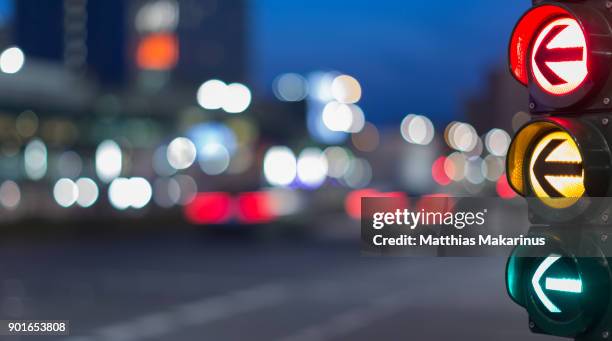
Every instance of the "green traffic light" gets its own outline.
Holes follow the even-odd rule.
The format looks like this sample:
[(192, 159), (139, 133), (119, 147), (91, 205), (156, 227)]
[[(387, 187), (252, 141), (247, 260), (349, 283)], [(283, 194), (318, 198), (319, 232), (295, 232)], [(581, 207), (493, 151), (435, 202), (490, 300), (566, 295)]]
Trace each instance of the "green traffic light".
[[(537, 297), (547, 310), (553, 313), (560, 313), (562, 312), (560, 308), (554, 304), (546, 294), (540, 284), (540, 281), (548, 269), (554, 265), (557, 261), (561, 259), (561, 256), (555, 254), (551, 254), (542, 261), (535, 271), (531, 282)], [(570, 293), (582, 293), (582, 281), (580, 278), (576, 279), (563, 278), (545, 277), (545, 288), (546, 290)]]

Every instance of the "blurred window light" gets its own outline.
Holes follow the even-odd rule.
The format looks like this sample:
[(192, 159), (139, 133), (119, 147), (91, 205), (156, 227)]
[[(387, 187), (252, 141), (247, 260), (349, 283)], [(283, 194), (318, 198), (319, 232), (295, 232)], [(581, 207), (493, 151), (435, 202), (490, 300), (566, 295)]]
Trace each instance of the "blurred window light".
[(372, 169), (370, 164), (366, 159), (356, 158), (352, 159), (348, 170), (342, 179), (345, 185), (351, 188), (357, 189), (365, 187), (369, 185), (371, 181), (372, 177)]
[(23, 66), (25, 61), (25, 56), (23, 52), (20, 48), (16, 47), (10, 47), (2, 52), (0, 55), (0, 71), (1, 71), (7, 74), (13, 74), (19, 72)]
[(248, 87), (242, 84), (238, 83), (233, 83), (228, 85), (227, 84), (225, 99), (225, 101), (222, 106), (222, 109), (228, 113), (240, 113), (245, 111), (249, 107), (252, 98), (251, 93)]
[(78, 190), (78, 195), (76, 201), (78, 205), (85, 208), (90, 207), (97, 201), (99, 194), (99, 190), (97, 185), (92, 179), (88, 178), (81, 178), (76, 181), (76, 185)]
[(119, 176), (122, 169), (122, 153), (118, 144), (111, 140), (106, 140), (99, 144), (96, 150), (95, 161), (96, 172), (99, 179), (107, 183)]
[(347, 132), (351, 127), (353, 123), (353, 114), (349, 106), (335, 101), (326, 104), (323, 110), (322, 117), (323, 122), (328, 129), (332, 131), (339, 132)]
[(430, 144), (434, 137), (435, 133), (433, 123), (427, 117), (420, 115), (409, 114), (403, 119), (400, 127), (402, 136), (407, 142), (414, 144), (422, 145), (426, 145)]
[(169, 165), (178, 170), (186, 169), (192, 165), (195, 161), (197, 152), (194, 143), (190, 140), (184, 137), (177, 137), (168, 145), (167, 152), (167, 158)]
[(197, 100), (199, 105), (205, 109), (211, 110), (215, 110), (220, 109), (224, 106), (227, 101), (226, 99), (228, 96), (228, 87), (225, 83), (221, 81), (216, 79), (212, 79), (203, 83), (198, 89), (197, 94)]
[(62, 178), (57, 181), (54, 186), (53, 191), (54, 200), (58, 203), (57, 204), (65, 208), (72, 206), (76, 201), (78, 197), (78, 189), (76, 184), (71, 180), (66, 178)]
[(487, 149), (492, 155), (499, 156), (505, 156), (508, 150), (511, 140), (509, 134), (503, 130), (499, 129), (493, 129), (489, 131), (485, 137), (485, 144)]
[(130, 193), (130, 186), (128, 178), (115, 178), (111, 183), (108, 190), (108, 197), (110, 202), (113, 207), (119, 210), (124, 210), (130, 207), (131, 203)]
[(451, 122), (447, 127), (445, 131), (445, 139), (448, 145), (452, 148), (459, 151), (464, 152), (468, 152), (473, 150), (477, 146), (479, 138), (474, 127), (469, 124), (460, 122)]
[(265, 155), (263, 165), (264, 175), (269, 184), (276, 186), (288, 186), (293, 182), (297, 174), (297, 162), (294, 154), (288, 147), (280, 146), (276, 146), (269, 148)]
[(357, 150), (364, 152), (372, 152), (378, 148), (380, 141), (379, 131), (374, 124), (367, 122), (364, 127), (363, 130), (358, 133), (352, 135), (351, 139), (353, 144)]
[(209, 175), (218, 175), (226, 171), (230, 163), (230, 155), (228, 151), (222, 144), (216, 143), (210, 143), (203, 146), (200, 150), (198, 154), (198, 161), (201, 168), (203, 172)]
[(177, 27), (179, 20), (179, 7), (177, 1), (161, 0), (148, 3), (141, 7), (138, 11), (135, 20), (135, 26), (138, 31), (142, 33), (165, 31), (174, 31)]
[(152, 197), (152, 188), (149, 182), (145, 179), (141, 177), (134, 177), (129, 179), (131, 200), (131, 206), (134, 208), (139, 209), (144, 207), (148, 204)]
[(113, 180), (109, 188), (109, 199), (112, 206), (119, 210), (124, 210), (130, 207), (137, 209), (142, 208), (148, 204), (152, 197), (152, 189), (150, 184), (146, 179), (139, 177), (134, 177), (132, 178), (117, 178)]
[(365, 115), (363, 111), (358, 105), (354, 104), (350, 104), (349, 107), (351, 111), (352, 117), (352, 123), (347, 132), (352, 133), (358, 133), (362, 131), (365, 126), (366, 121), (365, 120)]
[(16, 209), (20, 203), (21, 199), (21, 192), (18, 184), (10, 180), (5, 180), (0, 187), (0, 203), (5, 209), (12, 210)]
[(184, 211), (185, 216), (188, 221), (194, 224), (220, 224), (228, 221), (231, 215), (231, 210), (232, 204), (231, 197), (228, 193), (220, 192), (211, 192), (207, 193), (198, 193), (190, 203), (185, 206)]
[(24, 159), (26, 175), (33, 180), (39, 180), (44, 177), (47, 171), (47, 149), (43, 141), (39, 139), (35, 139), (28, 143), (25, 149), (24, 154)]
[(328, 169), (327, 174), (329, 177), (338, 179), (343, 177), (349, 169), (351, 156), (348, 151), (344, 148), (337, 146), (332, 146), (325, 149), (324, 153), (326, 157), (328, 165)]
[(81, 157), (77, 153), (73, 151), (64, 151), (59, 157), (57, 165), (57, 170), (61, 177), (70, 178), (75, 178), (79, 176), (82, 170), (82, 165), (83, 165)]
[(19, 114), (16, 119), (15, 124), (17, 133), (22, 137), (28, 138), (33, 136), (36, 132), (39, 125), (39, 121), (38, 117), (34, 112), (30, 110), (26, 110)]
[(297, 161), (297, 176), (300, 181), (300, 183), (310, 188), (315, 188), (322, 185), (326, 178), (328, 170), (328, 163), (324, 153), (319, 148), (305, 148), (300, 154)]
[(293, 102), (302, 101), (308, 94), (308, 84), (305, 78), (298, 74), (294, 73), (286, 73), (278, 76), (274, 81), (273, 86), (273, 90), (275, 95), (279, 100), (289, 102)]
[(361, 87), (359, 83), (354, 77), (347, 75), (339, 75), (332, 80), (331, 91), (332, 95), (334, 99), (341, 103), (351, 104), (358, 102), (361, 98), (362, 92)]
[(463, 180), (465, 176), (466, 163), (467, 161), (465, 156), (462, 153), (456, 152), (447, 157), (444, 163), (444, 170), (447, 176), (452, 180), (456, 182)]
[(155, 33), (142, 38), (138, 45), (136, 53), (137, 66), (142, 69), (153, 70), (168, 70), (172, 68), (177, 64), (179, 57), (179, 53), (178, 40), (176, 35), (168, 33)]

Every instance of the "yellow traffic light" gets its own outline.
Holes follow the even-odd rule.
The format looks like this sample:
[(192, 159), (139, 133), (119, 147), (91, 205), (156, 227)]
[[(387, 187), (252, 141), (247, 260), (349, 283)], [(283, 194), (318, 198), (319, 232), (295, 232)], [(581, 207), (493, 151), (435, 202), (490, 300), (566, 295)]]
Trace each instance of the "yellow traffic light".
[(547, 205), (554, 208), (565, 208), (571, 206), (585, 194), (583, 161), (579, 148), (568, 133), (564, 131), (554, 131), (545, 135), (536, 142), (530, 157), (529, 170), (530, 185), (534, 195), (539, 198)]

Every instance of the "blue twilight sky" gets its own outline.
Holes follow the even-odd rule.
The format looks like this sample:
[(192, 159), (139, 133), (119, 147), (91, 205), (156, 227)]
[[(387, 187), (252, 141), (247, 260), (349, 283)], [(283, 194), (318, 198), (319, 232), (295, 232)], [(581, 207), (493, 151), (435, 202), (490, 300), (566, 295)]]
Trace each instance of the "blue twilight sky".
[(254, 54), (251, 59), (251, 73), (258, 89), (270, 89), (274, 76), (284, 72), (295, 72), (306, 74), (314, 70), (336, 70), (353, 75), (361, 82), (363, 89), (362, 105), (370, 121), (393, 124), (399, 122), (405, 114), (412, 112), (427, 114), (440, 124), (460, 117), (462, 100), (466, 95), (478, 92), (483, 86), (487, 70), (505, 63), (509, 36), (517, 20), (531, 5), (530, 0), (469, 0), (461, 1), (441, 0), (437, 1), (421, 0), (251, 0), (251, 50)]

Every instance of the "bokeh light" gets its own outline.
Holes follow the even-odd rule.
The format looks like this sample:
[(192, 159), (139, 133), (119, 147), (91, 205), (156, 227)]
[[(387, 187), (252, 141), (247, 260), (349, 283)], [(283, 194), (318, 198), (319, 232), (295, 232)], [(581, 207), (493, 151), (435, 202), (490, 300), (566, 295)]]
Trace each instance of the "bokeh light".
[(76, 202), (78, 195), (78, 189), (76, 184), (71, 180), (66, 178), (62, 178), (57, 181), (54, 186), (53, 191), (53, 196), (58, 205), (66, 208), (72, 206)]
[(433, 140), (435, 133), (433, 124), (430, 119), (422, 115), (408, 114), (402, 121), (400, 128), (402, 137), (409, 143), (421, 145), (428, 145)]
[(13, 210), (17, 208), (21, 201), (21, 191), (17, 183), (11, 180), (5, 180), (0, 186), (0, 203), (4, 208), (9, 210)]
[(499, 156), (505, 156), (508, 150), (511, 140), (509, 134), (503, 130), (499, 129), (493, 129), (489, 131), (485, 137), (485, 144), (486, 148), (492, 155)]
[(16, 47), (10, 47), (3, 51), (0, 55), (0, 71), (1, 71), (7, 74), (13, 74), (19, 72), (23, 66), (25, 62), (25, 56), (23, 52), (20, 48)]
[(298, 74), (294, 73), (287, 73), (278, 76), (274, 81), (273, 88), (274, 93), (277, 98), (282, 101), (291, 102), (295, 102), (303, 100), (308, 94), (308, 84), (305, 78)]
[(90, 207), (97, 201), (99, 194), (99, 190), (97, 185), (92, 179), (88, 178), (81, 178), (76, 181), (76, 183), (78, 194), (76, 201), (78, 205), (85, 208)]
[(111, 140), (104, 140), (97, 148), (95, 158), (95, 165), (98, 178), (104, 182), (109, 182), (120, 175), (122, 168), (122, 153), (118, 144)]
[(297, 161), (297, 175), (300, 183), (310, 188), (315, 188), (320, 186), (325, 181), (328, 170), (328, 164), (324, 153), (319, 148), (305, 148), (300, 154)]
[(361, 87), (359, 83), (354, 77), (347, 75), (340, 75), (335, 77), (332, 83), (331, 87), (331, 91), (332, 95), (337, 102), (343, 103), (350, 104), (358, 102), (361, 98), (362, 92)]
[(47, 150), (46, 146), (43, 141), (39, 139), (35, 139), (28, 143), (25, 149), (24, 154), (24, 159), (25, 171), (28, 177), (33, 180), (39, 180), (44, 177), (47, 171)]
[(184, 137), (176, 137), (168, 146), (166, 155), (168, 162), (170, 166), (178, 170), (186, 169), (191, 166), (194, 162), (196, 158), (196, 147), (192, 141)]
[(287, 186), (293, 182), (297, 174), (297, 163), (295, 155), (288, 147), (280, 146), (275, 146), (268, 149), (264, 157), (263, 168), (265, 177), (268, 183), (275, 186)]

